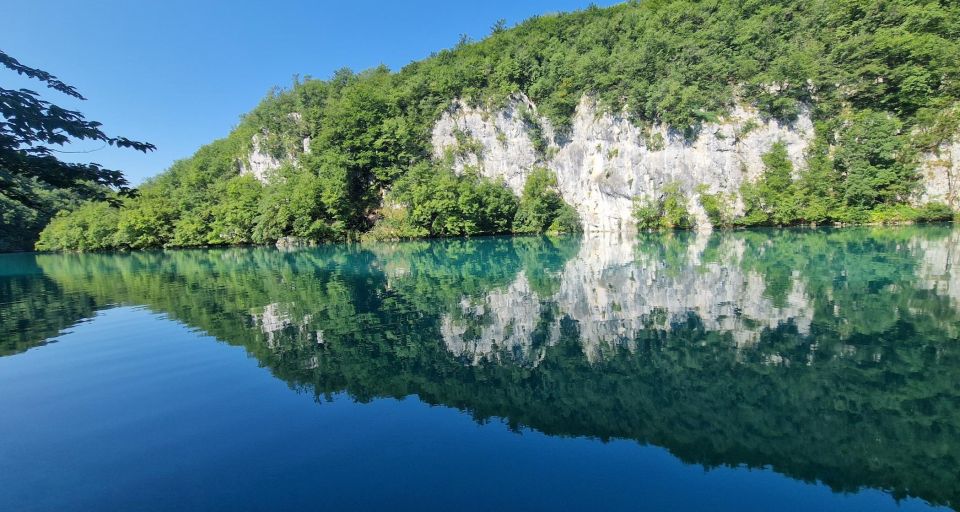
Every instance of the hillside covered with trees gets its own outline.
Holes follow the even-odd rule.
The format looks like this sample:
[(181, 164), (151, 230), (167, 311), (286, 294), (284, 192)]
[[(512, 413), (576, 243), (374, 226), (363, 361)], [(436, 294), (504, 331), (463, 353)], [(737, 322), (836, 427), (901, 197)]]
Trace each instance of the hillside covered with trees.
[[(703, 205), (719, 225), (752, 225), (945, 219), (953, 213), (944, 205), (909, 206), (917, 184), (919, 157), (956, 136), (960, 119), (960, 4), (945, 0), (826, 1), (797, 2), (766, 0), (705, 2), (652, 0), (534, 18), (509, 29), (499, 22), (482, 42), (466, 41), (395, 72), (382, 67), (357, 73), (342, 69), (327, 80), (296, 80), (289, 89), (272, 91), (226, 138), (213, 142), (141, 186), (136, 197), (117, 198), (112, 202), (86, 202), (53, 219), (36, 244), (42, 250), (84, 250), (272, 243), (289, 235), (311, 241), (578, 230), (577, 215), (556, 192), (555, 175), (539, 170), (519, 198), (500, 183), (471, 172), (453, 173), (450, 158), (433, 158), (430, 128), (454, 99), (492, 107), (506, 104), (513, 94), (524, 93), (559, 132), (569, 129), (574, 110), (584, 94), (596, 99), (603, 110), (626, 114), (636, 125), (664, 124), (691, 138), (701, 125), (716, 120), (738, 102), (746, 102), (767, 117), (789, 121), (809, 107), (817, 132), (799, 177), (776, 150), (764, 158), (767, 174), (741, 191), (747, 211), (736, 218), (725, 218), (717, 205)], [(242, 170), (254, 145), (284, 164), (264, 183)], [(640, 225), (683, 225), (683, 212), (664, 211), (670, 197), (658, 204), (638, 205)]]

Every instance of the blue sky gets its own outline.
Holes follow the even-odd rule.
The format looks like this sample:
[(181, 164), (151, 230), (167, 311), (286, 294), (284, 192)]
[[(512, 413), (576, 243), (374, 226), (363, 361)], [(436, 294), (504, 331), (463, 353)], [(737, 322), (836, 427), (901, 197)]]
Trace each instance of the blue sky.
[[(394, 70), (455, 44), (460, 34), (482, 39), (499, 17), (507, 20), (509, 27), (535, 14), (581, 9), (592, 3), (586, 0), (495, 0), (468, 2), (429, 0), (396, 2), (361, 0), (347, 2), (295, 1), (157, 1), (0, 0), (5, 20), (0, 48), (25, 64), (51, 72), (80, 91), (88, 100), (80, 103), (0, 69), (0, 84), (5, 87), (30, 87), (61, 106), (78, 109), (90, 119), (102, 122), (107, 133), (155, 143), (159, 150), (146, 156), (131, 150), (98, 149), (101, 144), (79, 143), (66, 150), (97, 150), (87, 154), (64, 154), (64, 159), (95, 162), (124, 171), (134, 185), (166, 168), (175, 160), (189, 156), (202, 145), (227, 134), (242, 114), (252, 109), (273, 85), (288, 86), (294, 74), (325, 78), (344, 65), (359, 71), (382, 63)], [(592, 2), (602, 6), (617, 3), (609, 0)]]

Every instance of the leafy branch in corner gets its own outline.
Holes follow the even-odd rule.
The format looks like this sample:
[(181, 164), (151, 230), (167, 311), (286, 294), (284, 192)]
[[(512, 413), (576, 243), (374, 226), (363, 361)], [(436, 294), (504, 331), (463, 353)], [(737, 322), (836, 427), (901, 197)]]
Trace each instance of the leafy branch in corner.
[[(96, 163), (70, 163), (61, 161), (52, 154), (60, 151), (50, 146), (62, 146), (73, 140), (89, 140), (100, 141), (115, 147), (131, 148), (143, 152), (156, 150), (154, 145), (104, 133), (99, 122), (87, 120), (82, 113), (60, 107), (41, 98), (37, 92), (27, 89), (8, 89), (0, 87), (0, 174), (0, 192), (29, 204), (30, 197), (16, 186), (24, 179), (33, 180), (52, 187), (74, 190), (94, 197), (105, 195), (104, 187), (116, 187), (122, 192), (128, 192), (128, 182), (120, 171), (107, 169)], [(63, 82), (50, 73), (24, 65), (4, 52), (0, 50), (0, 65), (29, 78), (41, 81), (49, 88), (80, 100), (86, 100), (74, 87)], [(90, 187), (91, 183), (100, 187)]]

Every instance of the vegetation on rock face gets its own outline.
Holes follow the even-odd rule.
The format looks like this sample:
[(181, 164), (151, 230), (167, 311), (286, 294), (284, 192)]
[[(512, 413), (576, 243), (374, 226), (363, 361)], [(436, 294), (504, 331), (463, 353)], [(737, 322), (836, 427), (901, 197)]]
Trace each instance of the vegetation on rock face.
[(527, 179), (522, 195), (518, 200), (503, 183), (479, 176), (474, 170), (467, 168), (461, 176), (442, 166), (421, 164), (412, 169), (394, 185), (381, 212), (382, 219), (365, 237), (379, 240), (445, 236), (465, 236), (504, 233), (575, 233), (581, 231), (579, 217), (571, 206), (564, 202), (556, 188), (556, 176), (545, 168), (535, 169)]
[[(560, 134), (569, 128), (574, 109), (584, 95), (595, 97), (604, 110), (627, 113), (637, 124), (664, 123), (692, 138), (703, 123), (719, 119), (736, 101), (752, 104), (763, 115), (789, 121), (809, 107), (818, 134), (802, 173), (784, 190), (769, 188), (782, 179), (785, 165), (777, 150), (766, 161), (770, 175), (752, 186), (748, 216), (737, 223), (868, 222), (877, 211), (904, 208), (917, 180), (917, 155), (956, 135), (960, 116), (960, 4), (936, 0), (744, 1), (695, 2), (653, 0), (534, 18), (506, 31), (501, 26), (480, 43), (462, 43), (394, 73), (382, 67), (357, 74), (344, 70), (327, 80), (297, 80), (289, 90), (272, 92), (226, 139), (217, 141), (142, 186), (140, 198), (122, 200), (114, 247), (171, 246), (269, 242), (285, 235), (338, 240), (371, 230), (376, 219), (392, 224), (412, 222), (417, 234), (474, 234), (511, 224), (479, 218), (449, 220), (449, 215), (480, 215), (471, 207), (445, 208), (431, 220), (407, 213), (402, 222), (384, 213), (390, 205), (383, 202), (404, 179), (418, 181), (432, 168), (449, 188), (453, 180), (431, 158), (430, 129), (454, 98), (495, 109), (516, 93), (525, 93)], [(248, 219), (223, 231), (215, 227), (231, 196), (222, 194), (224, 183), (237, 177), (255, 134), (268, 154), (288, 160), (290, 167), (261, 189), (251, 233)], [(530, 131), (542, 149), (546, 146), (538, 124)], [(55, 231), (70, 224), (69, 216), (50, 227)], [(40, 248), (80, 247), (58, 242)], [(309, 191), (291, 198), (282, 191)], [(65, 238), (54, 232), (47, 240)]]
[(723, 227), (730, 227), (734, 221), (733, 205), (732, 204), (734, 199), (729, 194), (719, 193), (710, 193), (705, 186), (701, 185), (697, 191), (698, 195), (698, 200), (712, 226)]
[(575, 233), (581, 230), (579, 217), (574, 209), (568, 204), (564, 202), (557, 188), (557, 178), (553, 172), (545, 168), (540, 167), (533, 170), (527, 178), (513, 224), (513, 231), (517, 233)]
[(661, 196), (654, 198), (639, 198), (635, 200), (633, 215), (638, 228), (644, 230), (671, 229), (688, 229), (694, 224), (687, 208), (688, 199), (677, 182), (672, 182), (664, 186)]
[(911, 206), (908, 201), (917, 177), (913, 168), (905, 163), (909, 150), (907, 140), (900, 134), (887, 115), (868, 113), (863, 116), (862, 123), (847, 130), (840, 138), (847, 139), (837, 150), (832, 162), (834, 169), (822, 169), (829, 163), (815, 156), (809, 160), (810, 168), (795, 177), (796, 172), (782, 143), (775, 144), (769, 152), (763, 155), (764, 173), (757, 182), (744, 184), (741, 193), (745, 208), (744, 215), (733, 220), (734, 224), (746, 226), (763, 225), (790, 225), (810, 222), (877, 223), (951, 220), (954, 213), (947, 205), (933, 202), (920, 206)]
[(778, 142), (762, 158), (765, 167), (763, 175), (757, 182), (744, 184), (741, 193), (745, 207), (745, 213), (743, 217), (736, 220), (737, 223), (747, 225), (759, 225), (768, 224), (779, 225), (790, 224), (801, 217), (802, 194), (800, 184), (793, 181), (792, 176), (794, 170), (793, 165), (789, 158), (784, 144)]
[(512, 220), (517, 210), (517, 198), (501, 183), (480, 177), (469, 169), (460, 177), (451, 170), (440, 166), (422, 164), (413, 168), (402, 178), (398, 180), (389, 197), (395, 211), (399, 209), (403, 214), (395, 213), (371, 232), (371, 238), (411, 238), (421, 236), (466, 236), (509, 232)]

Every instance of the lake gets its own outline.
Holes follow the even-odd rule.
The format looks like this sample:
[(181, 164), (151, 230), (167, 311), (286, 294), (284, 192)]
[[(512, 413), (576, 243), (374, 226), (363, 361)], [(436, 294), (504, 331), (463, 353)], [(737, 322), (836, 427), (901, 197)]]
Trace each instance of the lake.
[(250, 248), (94, 254), (0, 254), (0, 510), (437, 510), (944, 510), (960, 507), (960, 230), (947, 226), (772, 230), (564, 238), (528, 237), (326, 246), (290, 251)]

